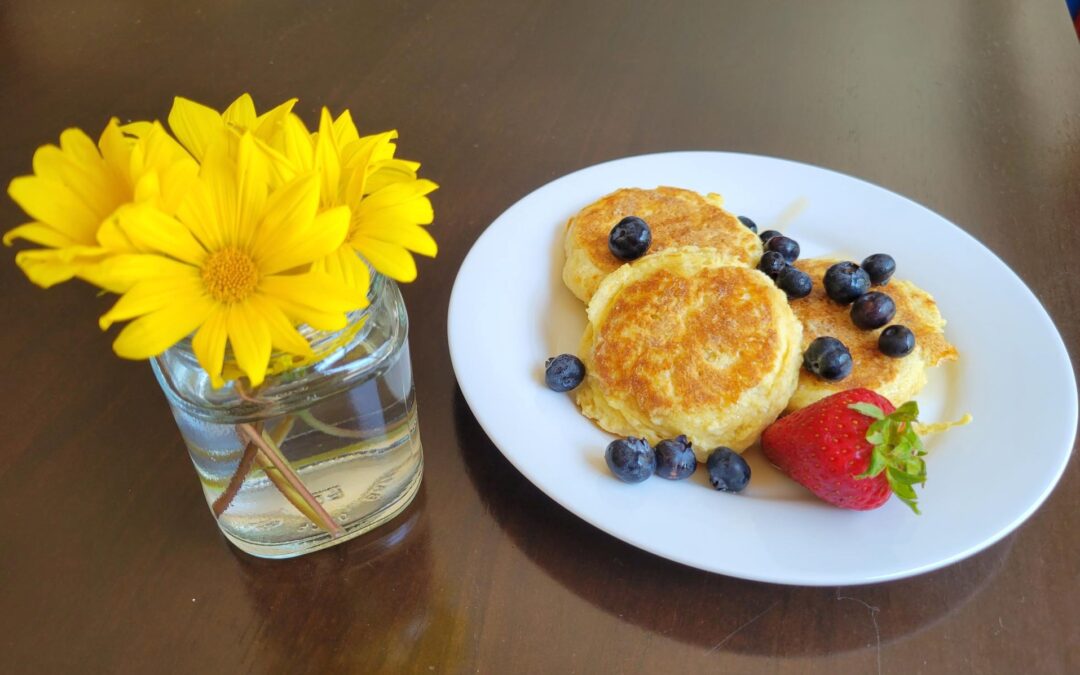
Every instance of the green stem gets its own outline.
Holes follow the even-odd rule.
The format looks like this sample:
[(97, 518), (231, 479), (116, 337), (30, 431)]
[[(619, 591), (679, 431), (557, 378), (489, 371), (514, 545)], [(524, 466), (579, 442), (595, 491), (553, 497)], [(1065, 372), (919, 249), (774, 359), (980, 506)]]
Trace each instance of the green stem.
[(363, 439), (368, 436), (362, 431), (347, 429), (328, 424), (319, 420), (313, 416), (309, 410), (303, 410), (297, 414), (307, 425), (316, 430), (328, 435), (336, 437), (352, 439)]

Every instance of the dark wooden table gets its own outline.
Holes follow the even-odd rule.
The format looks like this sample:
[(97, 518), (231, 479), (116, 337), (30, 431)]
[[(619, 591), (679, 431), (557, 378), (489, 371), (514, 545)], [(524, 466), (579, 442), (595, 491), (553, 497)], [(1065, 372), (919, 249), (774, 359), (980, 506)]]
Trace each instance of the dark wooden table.
[[(43, 293), (24, 280), (8, 251), (0, 268), (0, 383), (0, 672), (427, 672), (1080, 673), (1080, 483), (1075, 460), (1046, 504), (1017, 531), (981, 554), (935, 573), (883, 585), (809, 589), (752, 583), (697, 571), (636, 550), (571, 516), (519, 475), (482, 433), (456, 386), (445, 336), (447, 304), (456, 269), (483, 227), (519, 197), (558, 175), (611, 158), (677, 149), (720, 149), (783, 156), (858, 175), (928, 205), (984, 242), (1010, 265), (1043, 301), (1074, 354), (1080, 353), (1080, 287), (1075, 259), (1080, 247), (1080, 49), (1061, 0), (701, 2), (696, 3), (415, 1), (398, 3), (200, 2), (97, 3), (8, 1), (0, 5), (0, 181), (29, 171), (32, 151), (72, 124), (97, 134), (108, 117), (163, 118), (175, 93), (219, 106), (248, 89), (262, 107), (295, 95), (309, 123), (320, 105), (351, 109), (365, 131), (399, 128), (401, 155), (424, 161), (423, 173), (443, 185), (435, 197), (440, 257), (422, 263), (420, 280), (406, 289), (427, 470), (420, 495), (401, 518), (361, 539), (297, 560), (273, 563), (238, 553), (218, 533), (163, 398), (146, 364), (116, 360), (95, 319), (111, 301), (74, 282)], [(15, 205), (2, 201), (3, 228), (23, 222)], [(1008, 466), (1000, 483), (985, 490), (1008, 490)]]

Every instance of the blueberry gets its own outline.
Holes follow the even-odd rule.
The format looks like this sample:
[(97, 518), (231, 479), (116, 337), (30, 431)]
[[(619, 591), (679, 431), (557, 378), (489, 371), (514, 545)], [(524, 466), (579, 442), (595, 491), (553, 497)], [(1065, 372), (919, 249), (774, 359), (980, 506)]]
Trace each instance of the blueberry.
[(624, 217), (611, 231), (608, 243), (609, 249), (615, 257), (625, 261), (635, 260), (646, 253), (651, 243), (652, 238), (650, 228), (644, 220), (635, 216)]
[(739, 221), (752, 232), (757, 233), (757, 228), (756, 224), (753, 220), (748, 217), (739, 215), (738, 218)]
[(545, 362), (545, 381), (547, 386), (554, 391), (565, 392), (575, 388), (583, 381), (585, 374), (585, 367), (581, 360), (572, 354), (562, 354), (556, 357), (550, 358)]
[(888, 254), (879, 253), (869, 256), (863, 260), (861, 266), (868, 274), (873, 285), (886, 285), (895, 271), (896, 265), (894, 259)]
[(902, 325), (893, 325), (884, 329), (879, 337), (878, 344), (879, 350), (887, 356), (898, 358), (903, 357), (912, 352), (915, 347), (915, 337), (911, 330)]
[(643, 438), (629, 437), (628, 438), (615, 440), (608, 445), (605, 454), (605, 459), (608, 467), (617, 478), (626, 483), (639, 483), (645, 480), (655, 473), (657, 465), (656, 453)]
[(875, 291), (864, 294), (853, 303), (851, 311), (851, 319), (856, 326), (862, 329), (876, 329), (889, 323), (896, 314), (896, 306), (891, 297), (884, 293)]
[(851, 355), (847, 347), (839, 340), (833, 337), (826, 336), (817, 338), (810, 343), (803, 356), (803, 365), (806, 370), (828, 381), (837, 381), (846, 377), (851, 373), (853, 364)]
[(777, 236), (781, 236), (781, 232), (774, 230), (767, 230), (759, 235), (763, 245), (770, 239)]
[(782, 235), (778, 235), (770, 238), (764, 245), (765, 251), (774, 251), (780, 253), (788, 263), (793, 263), (798, 259), (800, 251), (800, 246), (795, 240)]
[(758, 269), (771, 278), (776, 279), (778, 274), (787, 264), (782, 255), (773, 251), (769, 251), (764, 253), (759, 262)]
[(656, 472), (660, 477), (672, 480), (685, 479), (694, 473), (697, 465), (697, 460), (691, 444), (685, 435), (681, 435), (673, 439), (660, 441), (655, 448), (656, 460)]
[(751, 470), (746, 461), (737, 453), (726, 447), (718, 447), (708, 456), (706, 464), (709, 476), (710, 483), (718, 490), (729, 492), (740, 492), (745, 488), (751, 477)]
[(842, 304), (849, 304), (865, 293), (869, 291), (871, 283), (868, 273), (852, 262), (840, 262), (829, 267), (824, 276), (823, 282), (826, 294), (833, 300)]
[(776, 285), (787, 294), (790, 299), (796, 299), (805, 297), (811, 292), (813, 284), (809, 275), (802, 271), (790, 265), (787, 265), (781, 269), (776, 278)]

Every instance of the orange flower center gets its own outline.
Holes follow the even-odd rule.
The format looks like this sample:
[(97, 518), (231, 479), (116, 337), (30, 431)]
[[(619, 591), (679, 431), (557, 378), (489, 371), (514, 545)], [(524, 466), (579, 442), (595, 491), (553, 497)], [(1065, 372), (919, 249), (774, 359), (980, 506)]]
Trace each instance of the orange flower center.
[(212, 298), (221, 303), (233, 303), (243, 301), (255, 291), (259, 280), (258, 268), (251, 256), (238, 248), (224, 248), (213, 253), (208, 257), (202, 268), (202, 278), (207, 289)]

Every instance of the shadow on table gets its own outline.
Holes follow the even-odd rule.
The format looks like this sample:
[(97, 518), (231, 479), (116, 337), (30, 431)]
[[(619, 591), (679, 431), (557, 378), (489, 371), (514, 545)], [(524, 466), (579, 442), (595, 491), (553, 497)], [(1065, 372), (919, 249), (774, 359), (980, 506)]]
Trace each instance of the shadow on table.
[[(431, 545), (431, 526), (426, 503), (426, 492), (423, 482), (412, 504), (392, 521), (341, 545), (288, 560), (262, 560), (234, 550), (259, 635), (247, 640), (251, 649), (275, 651), (273, 660), (261, 655), (260, 664), (272, 663), (279, 672), (307, 672), (312, 664), (327, 664), (334, 670), (354, 672), (404, 672), (417, 663), (417, 644), (423, 635), (442, 634), (445, 643), (472, 632), (460, 624), (468, 618), (454, 612), (435, 575)], [(450, 652), (468, 660), (468, 644)]]
[(455, 427), (467, 472), (483, 502), (518, 548), (554, 579), (586, 601), (623, 620), (669, 638), (715, 650), (775, 656), (795, 656), (829, 654), (888, 643), (931, 626), (975, 597), (1003, 566), (1012, 547), (1012, 537), (973, 558), (926, 575), (879, 585), (823, 588), (793, 587), (746, 581), (694, 569), (638, 549), (599, 530), (562, 508), (524, 478), (498, 451), (484, 433), (458, 390), (454, 402)]

